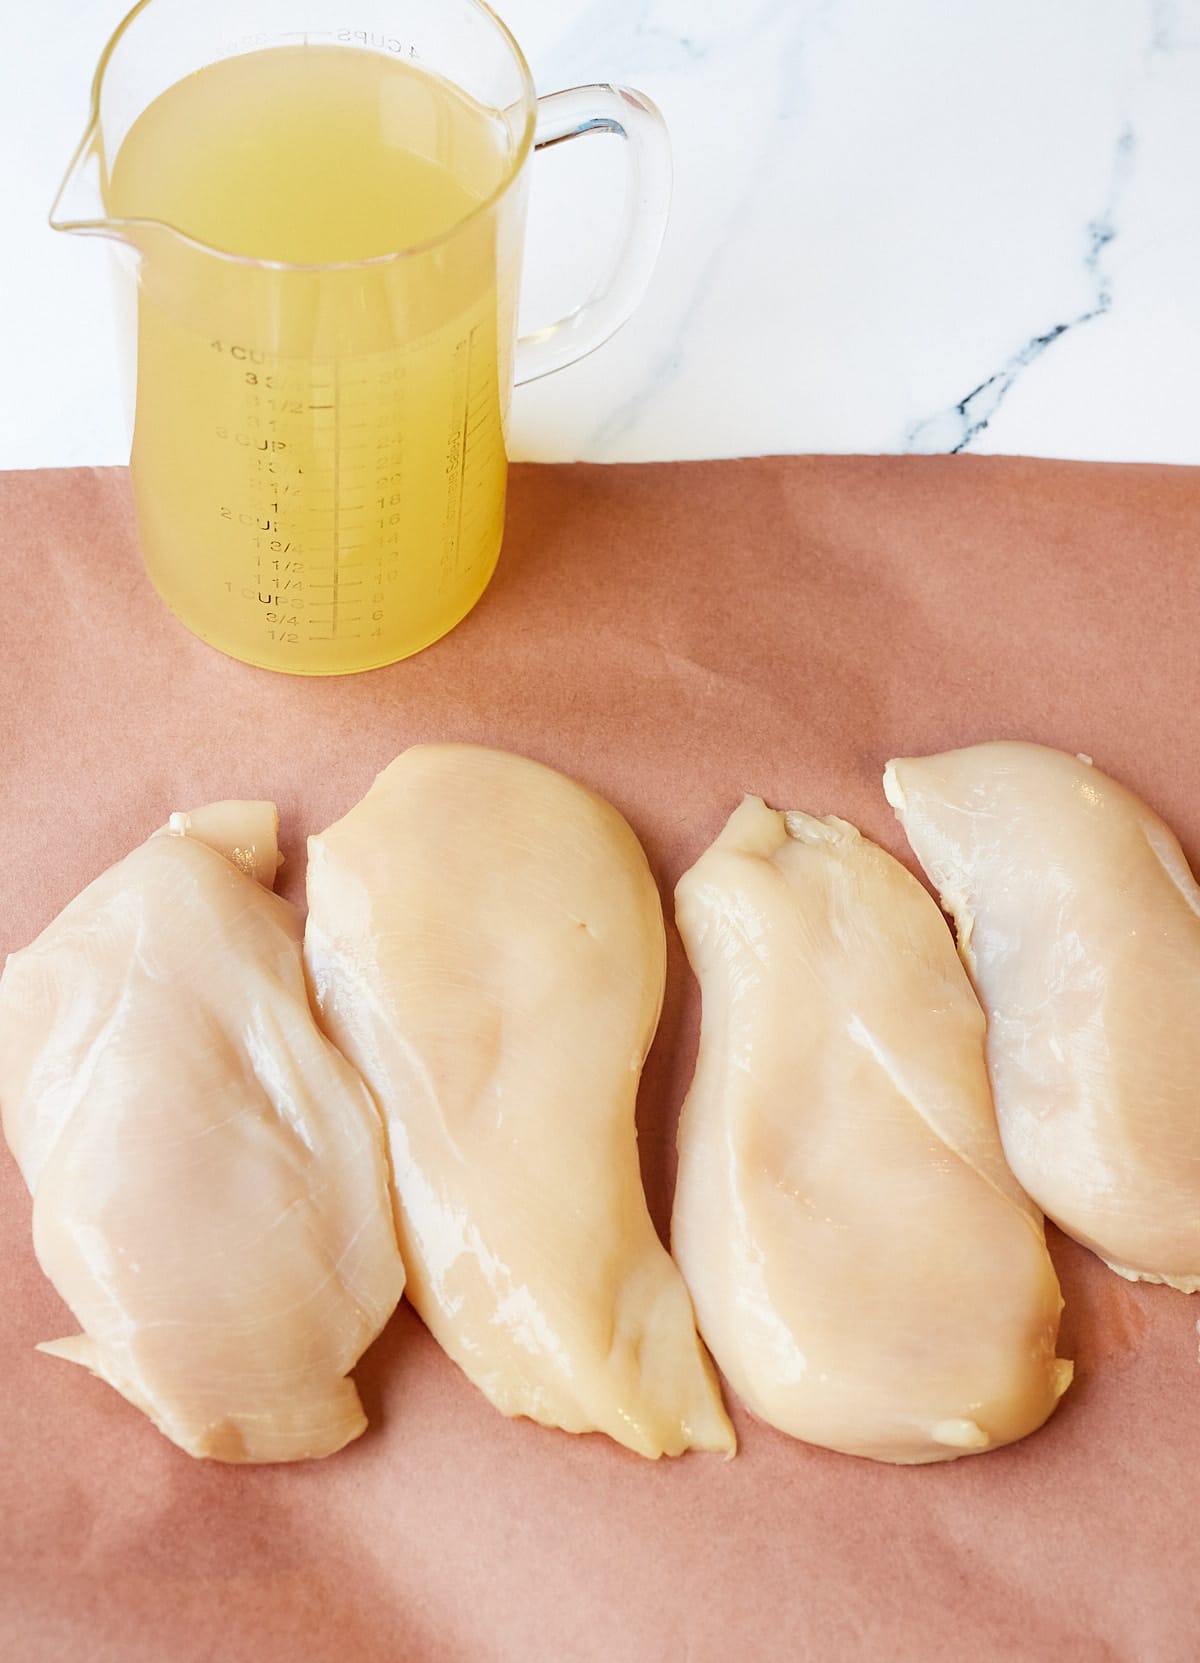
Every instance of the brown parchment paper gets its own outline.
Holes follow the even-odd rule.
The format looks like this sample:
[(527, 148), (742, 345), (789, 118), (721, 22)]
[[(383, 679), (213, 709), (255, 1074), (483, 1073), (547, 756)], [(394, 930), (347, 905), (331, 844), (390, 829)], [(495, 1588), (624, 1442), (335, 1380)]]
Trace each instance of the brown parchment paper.
[[(619, 804), (643, 840), (665, 896), (747, 789), (817, 813), (836, 811), (907, 859), (878, 780), (887, 756), (1012, 735), (1086, 752), (1148, 798), (1200, 855), (1200, 729), (1195, 638), (1200, 608), (1200, 471), (943, 458), (774, 460), (642, 467), (516, 467), (506, 550), (492, 589), (460, 629), (422, 656), (387, 670), (333, 682), (282, 678), (228, 661), (190, 637), (161, 606), (140, 571), (123, 471), (44, 473), (0, 477), (0, 952), (25, 944), (82, 885), (178, 809), (223, 796), (274, 796), (283, 813), (284, 893), (303, 898), (303, 837), (347, 809), (392, 755), (415, 740), (464, 739), (517, 749), (572, 773)], [(742, 1444), (735, 1462), (694, 1455), (653, 1466), (597, 1437), (576, 1438), (500, 1418), (442, 1355), (405, 1305), (356, 1371), (371, 1430), (328, 1462), (254, 1471), (190, 1461), (103, 1384), (32, 1347), (75, 1326), (32, 1257), (29, 1200), (8, 1154), (0, 1150), (0, 1655), (15, 1662), (193, 1663), (193, 1659), (641, 1663), (997, 1659), (1194, 1663), (1200, 1656), (1200, 1298), (1123, 1282), (1051, 1230), (1066, 1301), (1061, 1351), (1076, 1360), (1076, 1382), (1052, 1423), (1020, 1446), (938, 1467), (896, 1470), (790, 1442), (732, 1405)], [(669, 994), (639, 1103), (642, 1157), (651, 1208), (665, 1230), (674, 1168), (673, 1131), (694, 1055), (699, 1003), (672, 931)]]

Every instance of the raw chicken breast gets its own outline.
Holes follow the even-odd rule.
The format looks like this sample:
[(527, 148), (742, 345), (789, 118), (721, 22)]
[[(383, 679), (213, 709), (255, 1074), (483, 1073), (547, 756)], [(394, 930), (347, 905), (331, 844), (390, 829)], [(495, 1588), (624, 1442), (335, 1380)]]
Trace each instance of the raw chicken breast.
[(274, 1462), (329, 1454), (359, 1435), (367, 1424), (348, 1371), (383, 1326), (402, 1293), (404, 1279), (392, 1222), (381, 1125), (361, 1080), (319, 1032), (307, 1001), (297, 914), (268, 890), (277, 866), (274, 805), (226, 802), (180, 816), (89, 886), (31, 945), (9, 958), (0, 986), (0, 1095), (4, 1132), (33, 1196), (34, 1245), (40, 1263), (84, 1331), (40, 1348), (90, 1368), (151, 1418), (166, 1436), (190, 1454), (228, 1461)]
[(734, 1441), (680, 1274), (655, 1233), (643, 1196), (636, 1143), (635, 1101), (640, 1071), (658, 1020), (666, 970), (660, 901), (641, 847), (616, 810), (574, 782), (523, 757), (449, 744), (410, 749), (382, 773), (359, 805), (309, 845), (306, 958), (325, 1028), (363, 1074), (385, 1112), (409, 1297), (441, 1345), (500, 1410), (575, 1432), (599, 1430), (647, 1457), (697, 1447), (732, 1450)]
[(937, 907), (913, 877), (844, 821), (774, 811), (748, 797), (677, 888), (677, 921), (704, 999), (698, 1064), (681, 1123), (672, 1244), (693, 1296), (702, 1334), (727, 1378), (754, 1412), (791, 1435), (844, 1452), (903, 1464), (946, 1460), (1018, 1440), (1044, 1423), (1070, 1379), (1071, 1366), (1054, 1357), (1062, 1301), (1037, 1213), (1016, 1185), (1003, 1160), (983, 1061), (984, 1022)]
[(1083, 759), (1029, 744), (994, 742), (941, 755), (889, 762), (884, 786), (915, 852), (957, 924), (960, 951), (988, 1017), (988, 1058), (1004, 1150), (1017, 1179), (1055, 1222), (1126, 1277), (1200, 1290), (1200, 895), (1175, 836), (1139, 799)]

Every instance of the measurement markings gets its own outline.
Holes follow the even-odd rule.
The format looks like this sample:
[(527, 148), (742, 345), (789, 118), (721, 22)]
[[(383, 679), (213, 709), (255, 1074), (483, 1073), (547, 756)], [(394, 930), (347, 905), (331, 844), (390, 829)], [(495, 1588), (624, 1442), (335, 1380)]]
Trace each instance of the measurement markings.
[(464, 385), (468, 392), (465, 404), (460, 445), (457, 513), (455, 535), (455, 549), (460, 548), (464, 503), (464, 492), (467, 468), (468, 426), (470, 411), (470, 400), (469, 395), (471, 363), (476, 328), (472, 327), (468, 333), (466, 343), (466, 355), (464, 369)]
[[(336, 636), (338, 628), (338, 592), (337, 583), (340, 575), (338, 568), (340, 560), (339, 537), (341, 480), (340, 475), (340, 424), (336, 410), (333, 420), (333, 458), (332, 548), (334, 581), (333, 588), (332, 613), (329, 626), (332, 635)], [(333, 395), (335, 404), (340, 404), (342, 395), (339, 367), (336, 361), (333, 366)]]

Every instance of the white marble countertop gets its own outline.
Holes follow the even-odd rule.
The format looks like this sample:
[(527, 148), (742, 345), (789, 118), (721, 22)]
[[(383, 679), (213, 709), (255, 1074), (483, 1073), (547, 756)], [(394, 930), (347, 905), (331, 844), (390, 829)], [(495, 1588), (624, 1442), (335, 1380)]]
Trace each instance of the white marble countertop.
[[(658, 101), (673, 132), (676, 178), (672, 221), (651, 291), (633, 321), (591, 359), (515, 393), (514, 452), (525, 459), (660, 459), (776, 452), (991, 452), (1200, 463), (1194, 391), (1200, 383), (1200, 0), (910, 0), (904, 7), (885, 0), (501, 0), (500, 8), (527, 52), (540, 91), (597, 79), (630, 82)], [(51, 234), (44, 217), (84, 120), (91, 69), (126, 0), (46, 0), (13, 10), (0, 60), (0, 154), (6, 159), (0, 467), (87, 464), (124, 460), (104, 264), (94, 243)], [(524, 319), (534, 326), (581, 296), (612, 191), (618, 146), (590, 138), (536, 158)]]

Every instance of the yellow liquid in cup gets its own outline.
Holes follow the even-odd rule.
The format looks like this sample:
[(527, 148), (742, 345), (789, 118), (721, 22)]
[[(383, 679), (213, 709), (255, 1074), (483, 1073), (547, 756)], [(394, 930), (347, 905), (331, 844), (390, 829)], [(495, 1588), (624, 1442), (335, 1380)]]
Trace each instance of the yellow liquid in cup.
[[(263, 49), (213, 64), (169, 88), (136, 119), (119, 149), (106, 196), (111, 216), (162, 221), (208, 249), (150, 225), (133, 233), (140, 250), (137, 386), (132, 468), (144, 560), (161, 596), (196, 634), (237, 658), (275, 669), (322, 675), (390, 663), (438, 639), (472, 607), (492, 575), (502, 536), (506, 471), (505, 444), (521, 214), (481, 207), (503, 182), (509, 166), (508, 132), (495, 115), (415, 64), (367, 50), (309, 45)], [(280, 270), (213, 256), (211, 250), (294, 266), (371, 261), (348, 269)]]

